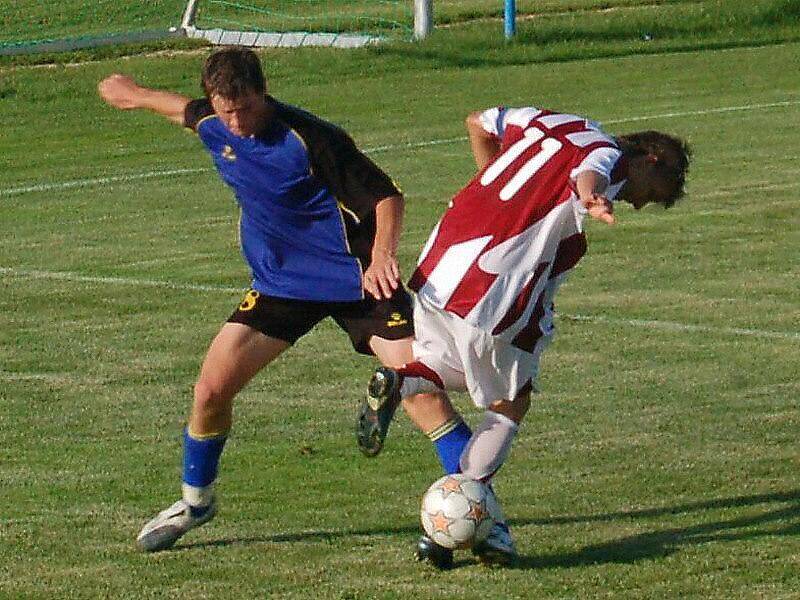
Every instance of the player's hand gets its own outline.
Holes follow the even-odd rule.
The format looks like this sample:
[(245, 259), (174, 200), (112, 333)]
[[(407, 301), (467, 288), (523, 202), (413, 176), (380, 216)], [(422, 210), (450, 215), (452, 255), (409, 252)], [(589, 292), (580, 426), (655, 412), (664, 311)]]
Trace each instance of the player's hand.
[(399, 285), (400, 277), (400, 272), (398, 263), (396, 257), (392, 254), (386, 251), (375, 250), (372, 254), (372, 260), (370, 265), (364, 274), (364, 289), (377, 300), (390, 298)]
[(116, 108), (126, 110), (139, 108), (138, 98), (142, 88), (129, 76), (120, 74), (112, 74), (101, 81), (98, 85), (98, 92), (102, 99), (110, 105)]
[(615, 224), (615, 218), (613, 214), (613, 206), (606, 196), (592, 192), (591, 196), (581, 199), (582, 204), (587, 210), (589, 215), (594, 218), (610, 225)]

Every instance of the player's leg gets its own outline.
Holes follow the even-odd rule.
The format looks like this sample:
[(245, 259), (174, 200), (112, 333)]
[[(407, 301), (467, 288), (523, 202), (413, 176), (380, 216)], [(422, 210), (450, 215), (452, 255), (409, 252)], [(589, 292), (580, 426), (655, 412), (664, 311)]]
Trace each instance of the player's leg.
[(460, 458), (461, 472), (470, 475), (473, 479), (489, 481), (500, 468), (508, 456), (515, 435), (530, 406), (530, 393), (527, 389), (517, 395), (513, 402), (504, 400), (493, 402), (485, 413), (483, 420), (475, 430), (468, 444), (465, 448)]
[(201, 438), (226, 432), (231, 428), (233, 398), (258, 372), (291, 345), (286, 341), (268, 336), (247, 325), (239, 323), (226, 323), (212, 342), (204, 361), (194, 389), (194, 401), (189, 421), (189, 431)]
[(191, 529), (211, 520), (216, 512), (214, 487), (219, 461), (231, 424), (233, 398), (257, 372), (274, 359), (290, 345), (286, 341), (270, 337), (246, 325), (238, 323), (226, 323), (212, 342), (206, 356), (195, 388), (194, 401), (188, 425), (184, 431), (182, 499), (147, 523), (137, 538), (138, 545), (145, 551), (157, 551), (171, 547), (179, 538)]
[[(485, 409), (484, 418), (463, 448), (459, 461), (460, 471), (473, 478), (491, 484), (492, 478), (508, 457), (512, 442), (530, 405), (530, 395), (538, 370), (538, 358), (541, 347), (534, 353), (528, 352), (495, 337), (488, 332), (474, 328), (462, 320), (457, 320), (449, 326), (453, 331), (453, 342), (464, 369), (467, 389), (476, 406)], [(473, 550), (482, 562), (492, 564), (507, 564), (516, 559), (517, 554), (505, 519), (501, 516), (484, 542), (475, 546)]]
[[(530, 390), (523, 390), (512, 402), (504, 400), (492, 403), (464, 449), (460, 458), (461, 471), (474, 479), (490, 482), (507, 458), (514, 438), (522, 421), (530, 406)], [(516, 559), (517, 553), (510, 531), (505, 519), (501, 516), (490, 532), (488, 537), (473, 548), (473, 553), (485, 564), (508, 565)]]
[[(356, 319), (351, 316), (333, 315), (349, 334), (355, 350), (361, 351), (365, 343), (385, 366), (376, 370), (370, 381), (368, 397), (359, 408), (356, 430), (359, 449), (367, 456), (374, 457), (381, 451), (389, 426), (401, 399), (424, 393), (436, 393), (445, 388), (452, 390), (465, 389), (464, 373), (448, 365), (446, 357), (441, 357), (441, 343), (436, 340), (439, 334), (446, 335), (447, 324), (438, 320), (446, 321), (450, 318), (437, 310), (417, 302), (412, 308), (410, 296), (404, 289), (399, 289), (391, 299), (378, 302), (366, 301)], [(452, 408), (446, 396), (441, 399), (419, 400), (420, 406), (435, 401), (443, 403), (442, 409), (451, 418)], [(438, 427), (445, 422), (427, 422), (418, 424), (424, 432), (442, 433)], [(439, 369), (439, 375), (417, 359), (418, 356), (433, 357)], [(420, 411), (422, 418), (437, 421), (440, 415), (432, 405), (429, 411)], [(418, 330), (412, 346), (412, 321)], [(414, 412), (414, 407), (409, 404), (405, 409)]]
[(371, 336), (368, 341), (369, 346), (382, 365), (395, 369), (401, 367), (405, 364), (413, 361), (413, 354), (412, 347), (413, 337), (409, 336), (396, 340), (387, 339), (376, 336)]
[[(380, 301), (368, 298), (361, 302), (342, 305), (333, 311), (331, 315), (340, 327), (348, 333), (354, 349), (359, 353), (376, 356), (386, 367), (399, 367), (414, 359), (411, 346), (413, 337), (412, 312), (412, 301), (407, 291), (403, 288), (398, 288), (391, 298)], [(379, 453), (398, 404), (393, 401), (374, 406), (365, 400), (359, 407), (356, 425), (356, 437), (359, 448), (366, 456), (375, 456)]]
[[(492, 403), (483, 421), (473, 433), (453, 408), (445, 394), (419, 394), (402, 400), (405, 410), (418, 427), (425, 432), (434, 444), (441, 463), (446, 473), (462, 472), (475, 479), (489, 482), (508, 456), (512, 440), (530, 404), (530, 397), (528, 392), (518, 395), (514, 402), (502, 401)], [(507, 524), (501, 515), (486, 539), (473, 548), (474, 554), (485, 564), (510, 564), (516, 559), (517, 553)], [(447, 569), (452, 565), (452, 551), (439, 546), (424, 534), (419, 540), (416, 554), (418, 559), (426, 561), (439, 568)]]
[(247, 325), (239, 323), (226, 323), (212, 342), (204, 361), (194, 391), (194, 400), (188, 426), (185, 431), (183, 487), (185, 499), (194, 505), (205, 505), (213, 496), (213, 485), (222, 448), (232, 423), (232, 406), (235, 395), (263, 368), (283, 352), (290, 344), (283, 340), (268, 336)]
[[(466, 390), (466, 380), (449, 333), (449, 316), (441, 312), (417, 306), (415, 310), (415, 326), (418, 334), (414, 344), (415, 360), (396, 370), (384, 368), (378, 369), (370, 382), (369, 401), (378, 407), (390, 401), (396, 405), (401, 399), (404, 409), (416, 426), (431, 439), (439, 459), (446, 473), (459, 472), (459, 458), (471, 436), (469, 428), (454, 408), (444, 390)], [(453, 564), (453, 551), (438, 545), (428, 535), (422, 535), (417, 544), (416, 558), (440, 569), (450, 569)]]
[[(433, 443), (440, 461), (446, 473), (454, 473), (459, 471), (459, 458), (471, 436), (469, 428), (453, 407), (447, 395), (441, 387), (441, 382), (438, 376), (428, 379), (419, 375), (420, 371), (432, 371), (419, 362), (414, 362), (395, 370), (384, 367), (377, 370), (370, 383), (369, 396), (371, 402), (378, 402), (378, 406), (385, 406), (388, 401), (396, 407), (401, 397), (404, 409), (416, 426), (428, 436)], [(415, 553), (417, 560), (428, 563), (439, 569), (450, 569), (453, 565), (453, 550), (437, 545), (428, 535), (423, 534), (418, 541)]]
[(307, 332), (327, 314), (326, 309), (318, 303), (299, 302), (265, 296), (251, 290), (214, 339), (205, 358), (195, 389), (194, 400), (188, 426), (184, 432), (184, 449), (183, 498), (145, 525), (137, 540), (142, 550), (153, 551), (168, 548), (188, 530), (212, 519), (216, 509), (213, 486), (221, 453), (231, 424), (232, 402), (234, 397), (256, 373)]
[[(410, 394), (413, 390), (428, 387), (424, 381), (414, 381), (422, 378), (418, 375), (404, 377), (404, 386), (410, 395), (404, 395), (402, 402), (404, 410), (415, 424), (431, 441), (444, 471), (448, 474), (460, 472), (460, 458), (471, 437), (470, 429), (461, 416), (453, 407), (447, 394), (441, 388), (436, 391)], [(426, 562), (440, 569), (450, 569), (453, 564), (453, 551), (438, 545), (428, 534), (423, 534), (418, 541), (415, 555), (418, 561)], [(437, 385), (443, 387), (441, 380), (437, 377)], [(447, 369), (440, 365), (439, 372)]]

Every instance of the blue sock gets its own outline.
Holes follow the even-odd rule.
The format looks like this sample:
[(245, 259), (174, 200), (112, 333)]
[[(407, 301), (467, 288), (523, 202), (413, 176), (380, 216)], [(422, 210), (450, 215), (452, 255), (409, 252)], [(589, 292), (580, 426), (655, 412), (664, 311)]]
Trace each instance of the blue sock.
[(219, 461), (228, 434), (221, 434), (205, 438), (196, 438), (191, 435), (186, 427), (183, 434), (184, 443), (183, 466), (183, 483), (200, 488), (208, 486), (216, 479)]
[(455, 417), (427, 434), (429, 438), (433, 441), (440, 461), (446, 473), (449, 474), (459, 473), (461, 469), (459, 463), (461, 455), (471, 437), (472, 433), (469, 427), (463, 421), (460, 417)]

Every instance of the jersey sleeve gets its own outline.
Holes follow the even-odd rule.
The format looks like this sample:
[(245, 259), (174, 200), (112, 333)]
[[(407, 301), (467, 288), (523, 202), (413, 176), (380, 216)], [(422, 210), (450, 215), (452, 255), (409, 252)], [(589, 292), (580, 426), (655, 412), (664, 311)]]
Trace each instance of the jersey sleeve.
[(534, 118), (542, 112), (540, 109), (532, 107), (517, 108), (499, 107), (490, 108), (482, 112), (480, 116), (480, 122), (485, 131), (495, 136), (502, 141), (508, 125), (516, 125), (524, 128)]
[(328, 181), (334, 195), (349, 209), (361, 217), (373, 211), (376, 204), (385, 198), (402, 194), (398, 187), (385, 172), (381, 169), (369, 158), (357, 149), (354, 143), (350, 140), (350, 151), (339, 158), (338, 168), (329, 169)]
[(480, 124), (486, 132), (498, 138), (502, 138), (504, 127), (504, 117), (507, 110), (505, 107), (499, 106), (484, 110), (479, 117)]
[(307, 112), (292, 106), (276, 102), (279, 117), (298, 133), (304, 141), (311, 158), (313, 173), (329, 190), (342, 205), (361, 219), (371, 214), (379, 201), (387, 197), (401, 194), (400, 190), (385, 172), (359, 150), (350, 136), (342, 129)]
[(213, 109), (209, 101), (205, 98), (191, 100), (184, 109), (184, 127), (188, 128), (196, 132), (197, 131), (197, 127), (201, 120), (214, 114)]
[(579, 174), (585, 171), (594, 171), (605, 177), (607, 181), (611, 182), (612, 178), (612, 172), (622, 155), (621, 150), (615, 147), (607, 146), (594, 149), (588, 154), (583, 159), (570, 173), (570, 180), (576, 180)]

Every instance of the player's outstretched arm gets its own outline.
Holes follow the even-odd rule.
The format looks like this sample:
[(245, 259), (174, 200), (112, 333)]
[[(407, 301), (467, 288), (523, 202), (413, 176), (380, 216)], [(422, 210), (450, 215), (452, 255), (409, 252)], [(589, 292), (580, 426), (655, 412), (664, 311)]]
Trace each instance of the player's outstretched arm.
[(148, 88), (138, 85), (130, 76), (119, 74), (112, 74), (98, 83), (98, 93), (105, 102), (114, 107), (122, 110), (141, 109), (146, 109), (161, 115), (178, 124), (183, 124), (185, 108), (190, 101), (188, 97), (176, 93)]
[(609, 182), (607, 178), (595, 171), (589, 170), (581, 172), (577, 177), (576, 183), (579, 199), (588, 212), (591, 217), (609, 224), (615, 224), (615, 219), (613, 212), (613, 205), (604, 194), (608, 186)]
[(500, 150), (500, 142), (497, 137), (486, 131), (481, 123), (480, 117), (482, 113), (478, 111), (469, 114), (465, 122), (469, 137), (472, 152), (479, 170), (484, 168), (488, 163)]

